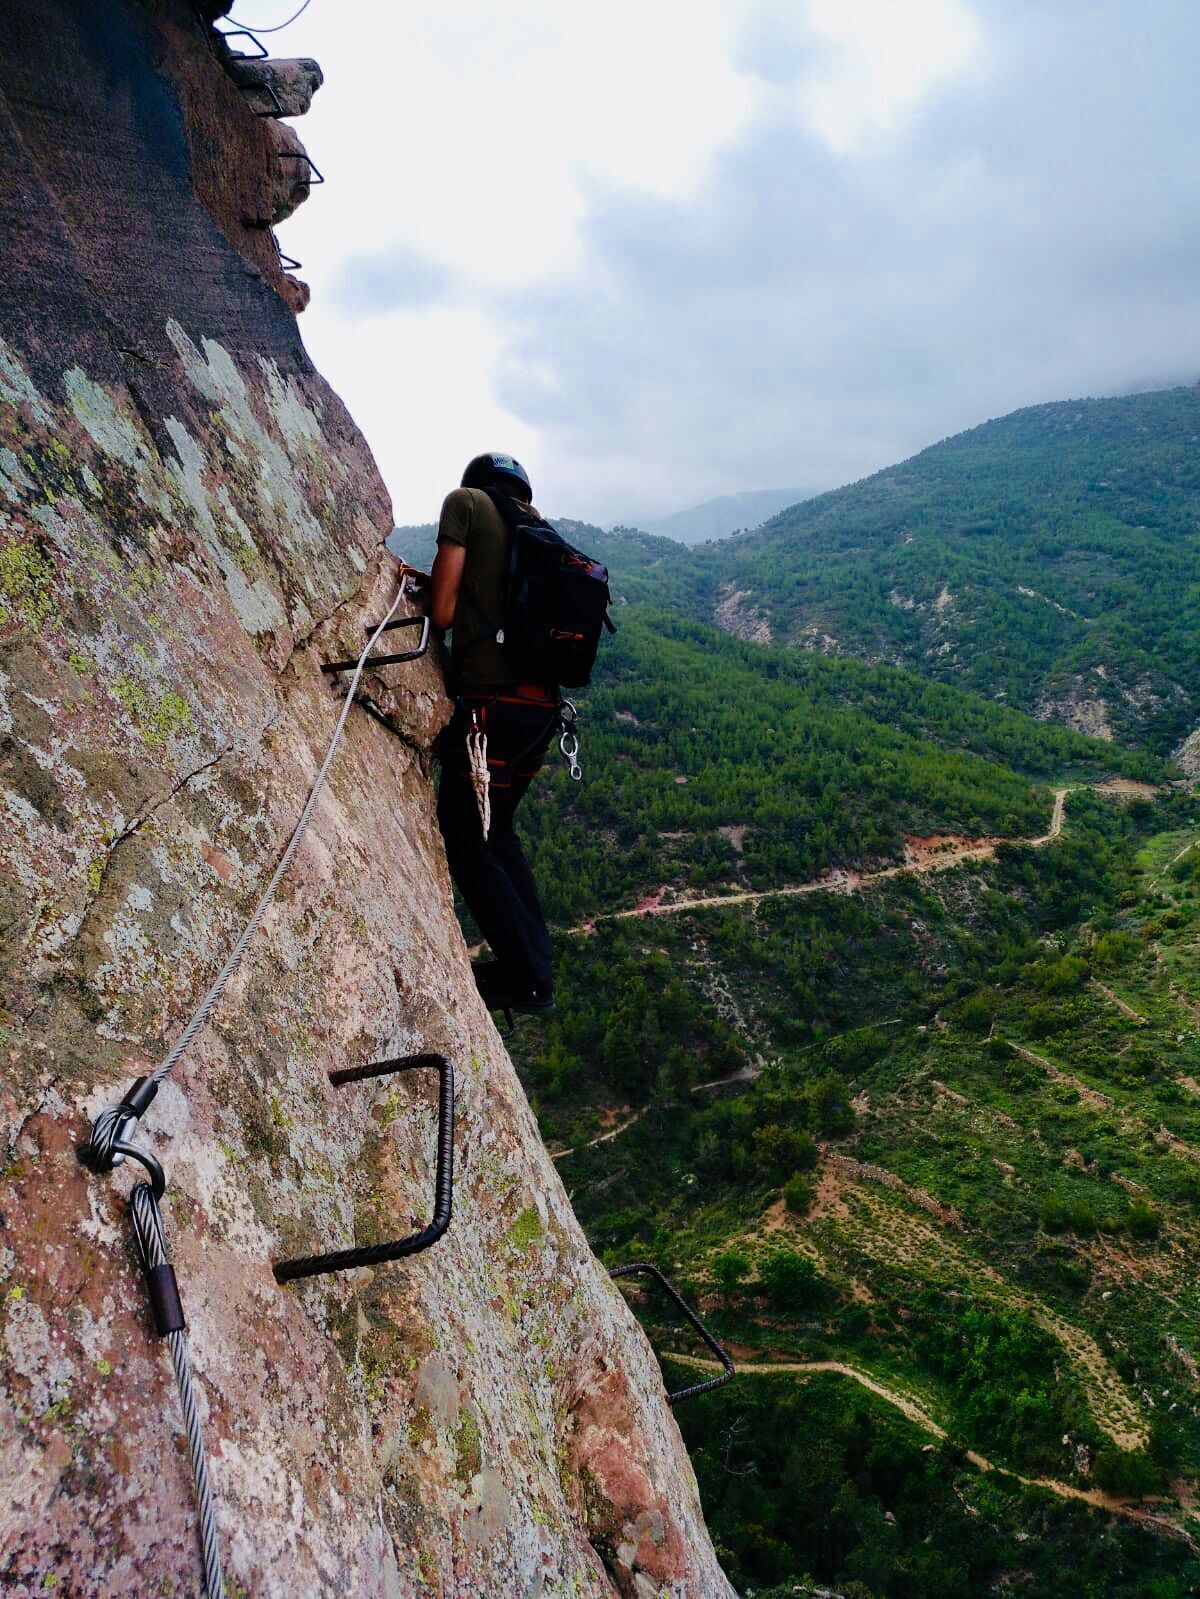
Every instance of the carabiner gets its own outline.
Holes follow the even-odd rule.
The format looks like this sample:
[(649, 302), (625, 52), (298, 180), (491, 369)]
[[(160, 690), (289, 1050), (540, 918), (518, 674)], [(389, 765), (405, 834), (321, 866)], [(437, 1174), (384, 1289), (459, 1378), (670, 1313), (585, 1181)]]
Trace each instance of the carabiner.
[(560, 701), (559, 712), (559, 725), (560, 729), (559, 748), (568, 765), (570, 778), (575, 781), (582, 781), (582, 769), (578, 760), (579, 741), (577, 730), (578, 713), (575, 703), (564, 696)]
[(582, 781), (582, 769), (578, 761), (579, 739), (573, 727), (564, 727), (559, 739), (559, 750), (568, 764), (569, 774), (572, 780)]

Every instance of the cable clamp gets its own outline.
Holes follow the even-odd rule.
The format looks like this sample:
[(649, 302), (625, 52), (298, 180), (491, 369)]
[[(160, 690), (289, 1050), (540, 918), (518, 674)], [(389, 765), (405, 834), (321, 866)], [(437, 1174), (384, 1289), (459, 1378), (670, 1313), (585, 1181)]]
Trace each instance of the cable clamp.
[[(159, 1085), (150, 1075), (144, 1075), (135, 1080), (119, 1104), (108, 1107), (99, 1112), (91, 1126), (88, 1139), (78, 1150), (79, 1160), (97, 1174), (108, 1173), (123, 1162), (126, 1155), (132, 1154), (137, 1160), (142, 1158), (126, 1141), (156, 1096)], [(158, 1167), (160, 1183), (162, 1174)]]

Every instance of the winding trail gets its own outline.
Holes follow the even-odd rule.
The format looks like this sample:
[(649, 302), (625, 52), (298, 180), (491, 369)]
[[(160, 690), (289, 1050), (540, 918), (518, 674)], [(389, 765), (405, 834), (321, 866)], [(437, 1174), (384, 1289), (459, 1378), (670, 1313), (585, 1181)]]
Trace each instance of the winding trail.
[(583, 1149), (606, 1143), (614, 1139), (638, 1122), (647, 1112), (650, 1107), (645, 1106), (628, 1118), (605, 1132), (579, 1145), (561, 1150), (549, 1152), (552, 1161), (559, 1161), (578, 1152)]
[(1148, 1025), (1148, 1018), (1139, 1013), (1108, 986), (1094, 977), (1090, 983), (1092, 990), (1100, 994), (1127, 1018), (1141, 1025)]
[[(1163, 1514), (1147, 1508), (1143, 1502), (1116, 1498), (1099, 1489), (1084, 1489), (1049, 1478), (1031, 1478), (997, 1465), (977, 1452), (969, 1449), (964, 1451), (966, 1459), (979, 1470), (986, 1472), (999, 1471), (1028, 1486), (1039, 1488), (1103, 1511), (1153, 1526), (1183, 1541), (1196, 1553), (1200, 1554), (1200, 1548), (1187, 1528)], [(849, 1378), (896, 1408), (918, 1428), (941, 1440), (948, 1437), (946, 1430), (912, 1397), (888, 1386), (862, 1370), (838, 1361), (768, 1362), (737, 1365), (737, 1376), (784, 1374), (803, 1375), (830, 1373)], [(719, 1363), (699, 1357), (664, 1351), (664, 1358), (698, 1371), (719, 1372), (723, 1369)]]
[(1101, 783), (1060, 786), (1054, 790), (1054, 801), (1048, 831), (1033, 839), (988, 837), (970, 839), (948, 836), (932, 848), (918, 840), (910, 841), (910, 859), (902, 864), (869, 873), (838, 868), (815, 880), (763, 890), (683, 898), (664, 902), (665, 885), (632, 908), (600, 915), (567, 930), (570, 934), (591, 934), (598, 922), (677, 914), (697, 909), (743, 905), (771, 899), (821, 893), (853, 894), (872, 884), (905, 875), (924, 875), (951, 869), (969, 861), (993, 859), (999, 846), (1043, 847), (1059, 837), (1063, 829), (1067, 796), (1084, 788), (1103, 794), (1132, 796), (1157, 792), (1155, 786), (1124, 779), (1111, 779)]

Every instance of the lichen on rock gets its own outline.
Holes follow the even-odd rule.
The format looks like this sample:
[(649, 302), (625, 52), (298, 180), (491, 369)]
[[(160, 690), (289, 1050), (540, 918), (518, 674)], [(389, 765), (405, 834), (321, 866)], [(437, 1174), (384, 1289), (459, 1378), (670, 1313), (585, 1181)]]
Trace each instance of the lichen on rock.
[[(0, 1581), (15, 1592), (118, 1596), (199, 1591), (195, 1517), (171, 1366), (152, 1332), (126, 1214), (129, 1170), (94, 1178), (75, 1158), (90, 1117), (163, 1055), (229, 950), (285, 843), (330, 736), (337, 706), (320, 661), (354, 652), (395, 591), (388, 498), (363, 440), (305, 356), (268, 239), (254, 226), (271, 186), (268, 138), (186, 0), (132, 3), (95, 22), (74, 0), (35, 0), (11, 18), (0, 50), (0, 661), (0, 1059)], [(647, 1341), (584, 1241), (499, 1038), (473, 990), (434, 820), (430, 750), (449, 710), (434, 656), (368, 680), (389, 728), (356, 713), (293, 870), (217, 1011), (146, 1115), (139, 1134), (168, 1170), (166, 1211), (202, 1401), (230, 1593), (425, 1596), (671, 1595), (715, 1599), (730, 1592), (704, 1532), (692, 1475)], [(330, 1087), (331, 1068), (420, 1049), (442, 1050), (458, 1064), (455, 1221), (433, 1252), (396, 1265), (278, 1288), (270, 1264), (287, 1254), (409, 1232), (428, 1212), (436, 1129), (433, 1089), (412, 1080)]]

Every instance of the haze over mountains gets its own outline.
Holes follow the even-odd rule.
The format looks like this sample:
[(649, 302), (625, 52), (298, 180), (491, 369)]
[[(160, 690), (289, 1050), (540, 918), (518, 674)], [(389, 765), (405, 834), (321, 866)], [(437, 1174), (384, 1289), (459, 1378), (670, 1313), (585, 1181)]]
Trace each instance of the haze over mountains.
[(687, 546), (723, 538), (740, 531), (754, 529), (769, 518), (817, 493), (816, 489), (791, 488), (775, 490), (750, 490), (714, 498), (677, 512), (657, 517), (634, 516), (622, 519), (621, 524), (675, 539)]

